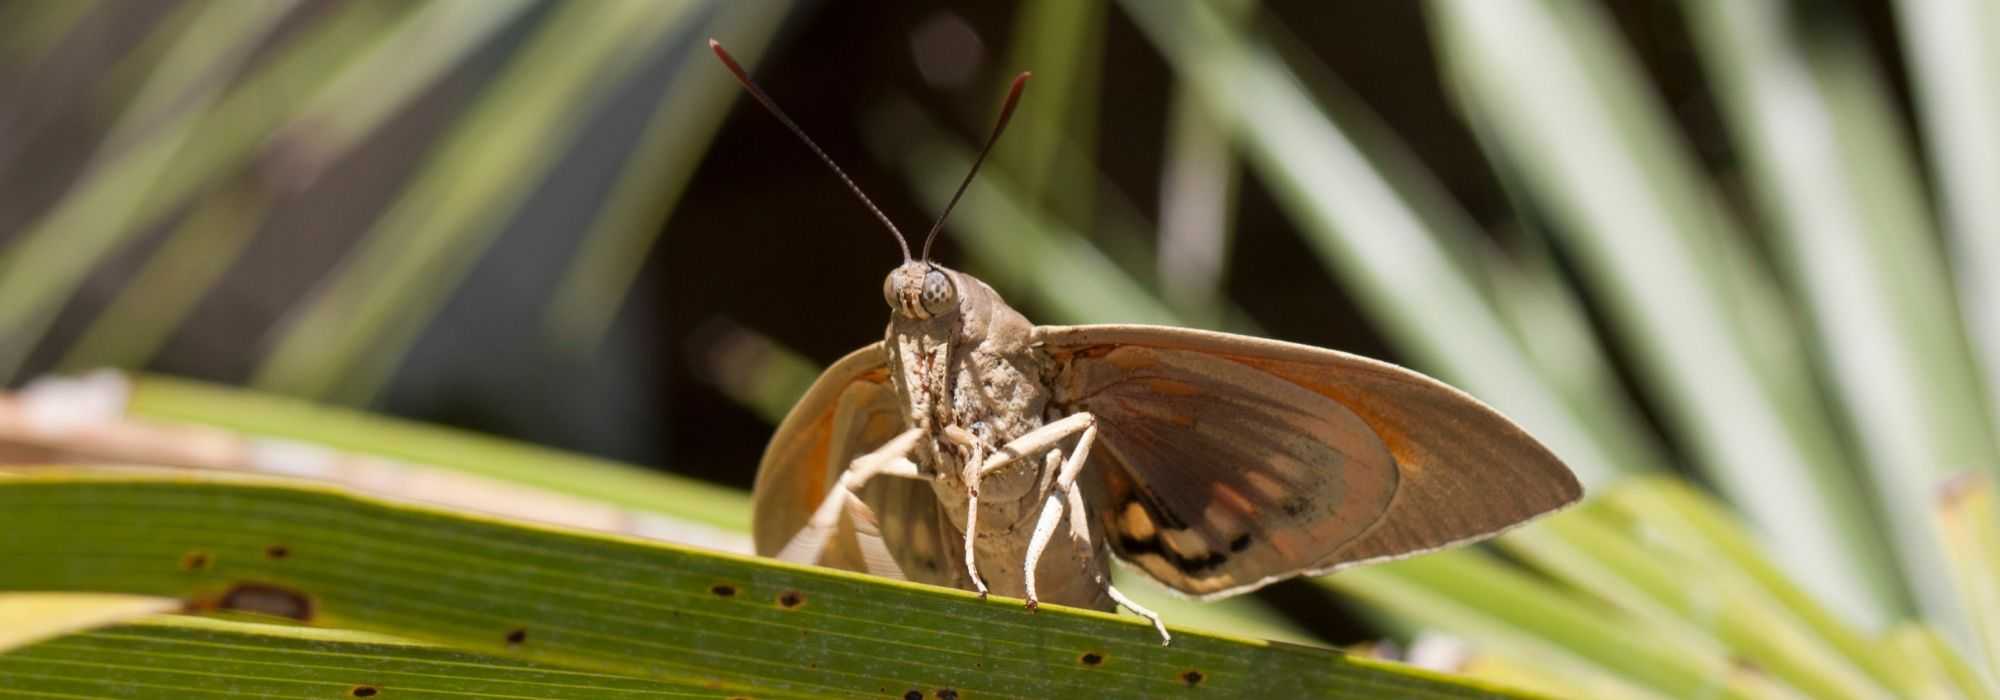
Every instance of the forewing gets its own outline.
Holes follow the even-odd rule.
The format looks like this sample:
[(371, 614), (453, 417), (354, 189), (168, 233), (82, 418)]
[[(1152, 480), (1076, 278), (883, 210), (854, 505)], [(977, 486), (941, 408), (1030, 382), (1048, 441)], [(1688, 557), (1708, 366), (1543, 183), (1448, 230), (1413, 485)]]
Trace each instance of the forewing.
[(1295, 572), (1323, 558), (1367, 529), (1389, 507), (1398, 475), (1385, 445), (1355, 414), (1331, 400), (1244, 365), (1197, 352), (1123, 345), (1076, 356), (1058, 382), (1058, 401), (1096, 416), (1100, 432), (1092, 456), (1105, 508), (1098, 509), (1114, 548), (1123, 558), (1177, 589), (1198, 595), (1224, 592)]
[[(902, 411), (888, 379), (879, 342), (852, 353), (827, 369), (780, 424), (760, 463), (753, 491), (753, 538), (759, 555), (774, 556), (798, 533), (853, 459), (874, 450), (903, 431)], [(884, 476), (872, 479), (860, 494), (877, 519), (859, 523), (845, 513), (815, 564), (944, 585), (955, 585), (953, 559), (949, 548), (939, 548), (943, 538), (942, 513), (928, 482)]]
[(1226, 596), (1298, 574), (1324, 573), (1351, 564), (1414, 554), (1485, 537), (1578, 499), (1582, 489), (1555, 456), (1507, 419), (1458, 390), (1404, 368), (1343, 353), (1282, 342), (1185, 329), (1147, 326), (1088, 326), (1038, 328), (1037, 340), (1065, 367), (1056, 391), (1059, 403), (1099, 417), (1099, 449), (1093, 454), (1091, 494), (1117, 553), (1175, 589), (1197, 596)]

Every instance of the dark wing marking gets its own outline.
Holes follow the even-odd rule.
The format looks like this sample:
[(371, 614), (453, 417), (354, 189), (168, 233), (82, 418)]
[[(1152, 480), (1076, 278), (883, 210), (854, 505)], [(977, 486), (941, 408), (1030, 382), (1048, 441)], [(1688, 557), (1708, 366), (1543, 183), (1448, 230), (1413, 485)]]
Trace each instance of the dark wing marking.
[(1199, 597), (1244, 592), (1290, 576), (1321, 573), (1361, 562), (1406, 556), (1488, 536), (1579, 499), (1582, 488), (1555, 456), (1510, 421), (1462, 392), (1410, 370), (1344, 353), (1288, 343), (1186, 329), (1145, 326), (1040, 327), (1036, 339), (1065, 367), (1056, 399), (1068, 408), (1090, 411), (1100, 418), (1100, 449), (1092, 458), (1090, 493), (1118, 554), (1172, 587)]

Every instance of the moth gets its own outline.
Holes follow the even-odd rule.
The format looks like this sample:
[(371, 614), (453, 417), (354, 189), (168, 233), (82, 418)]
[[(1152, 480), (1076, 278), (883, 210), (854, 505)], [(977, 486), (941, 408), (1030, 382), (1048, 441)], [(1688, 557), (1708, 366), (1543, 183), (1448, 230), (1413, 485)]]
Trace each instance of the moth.
[(1510, 420), (1461, 391), (1411, 370), (1351, 354), (1279, 341), (1182, 328), (1142, 325), (1037, 326), (1006, 304), (986, 282), (931, 261), (930, 244), (1011, 117), (1029, 74), (1016, 77), (983, 150), (914, 258), (903, 234), (713, 39), (709, 46), (747, 91), (822, 159), (895, 236), (904, 261), (885, 278), (883, 293), (891, 313), (884, 340), (851, 353), (826, 370), (782, 421), (761, 460), (754, 487), (754, 539), (758, 554), (1006, 596), (1109, 611), (1119, 604), (1152, 621), (1165, 643), (1171, 639), (1160, 619), (1112, 587), (1107, 567), (1114, 556), (1182, 594), (1205, 599), (1247, 592), (1283, 579), (1407, 556), (1481, 539), (1578, 500), (1582, 488), (1556, 456)]

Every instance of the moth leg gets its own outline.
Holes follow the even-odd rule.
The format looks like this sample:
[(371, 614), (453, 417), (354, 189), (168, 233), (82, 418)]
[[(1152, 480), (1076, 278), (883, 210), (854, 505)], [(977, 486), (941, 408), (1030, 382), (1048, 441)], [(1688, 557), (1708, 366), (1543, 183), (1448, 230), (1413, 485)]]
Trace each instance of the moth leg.
[(1068, 491), (1069, 520), (1072, 540), (1088, 545), (1091, 540), (1088, 527), (1088, 515), (1085, 509), (1082, 491), (1071, 487)]
[(946, 426), (942, 433), (945, 439), (969, 450), (971, 455), (962, 474), (962, 478), (967, 488), (967, 512), (963, 546), (967, 572), (979, 595), (983, 600), (988, 594), (988, 589), (977, 569), (975, 548), (979, 507), (979, 482), (985, 471), (979, 468), (984, 464), (986, 447), (985, 441), (969, 431), (957, 425)]
[(1082, 417), (1084, 427), (1075, 448), (1064, 461), (1049, 492), (1027, 550), (1024, 568), (1027, 607), (1032, 610), (1038, 606), (1036, 583), (1038, 562), (1061, 520), (1068, 501), (1078, 501), (1070, 511), (1072, 536), (1083, 542), (1088, 543), (1088, 530), (1083, 526), (1080, 498), (1071, 498), (1077, 495), (1073, 485), (1086, 462), (1098, 431), (1093, 418), (1085, 412), (1069, 418)]
[[(968, 512), (965, 536), (965, 554), (967, 570), (982, 597), (986, 595), (987, 588), (977, 573), (975, 543), (978, 506), (978, 482), (987, 474), (1013, 463), (1023, 457), (1048, 451), (1072, 435), (1095, 428), (1095, 418), (1087, 413), (1078, 413), (1044, 425), (1001, 446), (990, 456), (982, 456), (983, 440), (959, 426), (948, 426), (941, 432), (945, 440), (974, 447), (973, 453), (981, 458), (969, 460), (963, 475), (968, 488)], [(1033, 575), (1028, 574), (1030, 607), (1036, 604), (1032, 593)]]
[(1166, 629), (1159, 615), (1147, 609), (1133, 601), (1113, 586), (1107, 586), (1107, 590), (1111, 598), (1119, 605), (1142, 617), (1150, 620), (1161, 636), (1163, 646), (1170, 645), (1171, 636)]
[[(1055, 524), (1062, 515), (1064, 507), (1060, 490), (1052, 486), (1044, 504), (1028, 548), (1023, 570), (1024, 574), (1026, 606), (1030, 611), (1037, 610), (1039, 603), (1036, 587), (1036, 565), (1050, 538), (1042, 536), (1045, 531), (1053, 531)], [(1050, 451), (1050, 469), (1060, 471), (1061, 460), (1060, 449)]]
[(1095, 426), (1095, 417), (1088, 413), (1076, 413), (1037, 428), (1003, 445), (982, 463), (977, 471), (980, 476), (1006, 466), (1026, 456), (1041, 453), (1055, 447), (1062, 441)]
[(826, 495), (805, 527), (790, 540), (776, 556), (783, 560), (810, 564), (817, 563), (845, 508), (873, 519), (873, 511), (855, 495), (871, 478), (880, 475), (926, 480), (919, 467), (907, 458), (922, 433), (921, 429), (911, 428), (869, 453), (854, 459), (835, 485)]

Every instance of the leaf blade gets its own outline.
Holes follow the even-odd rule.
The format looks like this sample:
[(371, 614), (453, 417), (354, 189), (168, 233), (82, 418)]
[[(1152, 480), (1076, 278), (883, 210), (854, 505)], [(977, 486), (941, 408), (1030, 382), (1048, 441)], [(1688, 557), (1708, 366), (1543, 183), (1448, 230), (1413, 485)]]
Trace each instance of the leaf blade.
[[(479, 651), (597, 670), (809, 696), (875, 694), (891, 688), (945, 688), (996, 696), (1160, 696), (1192, 687), (1219, 694), (1308, 693), (1344, 697), (1385, 692), (1410, 697), (1480, 697), (1504, 695), (1499, 689), (1442, 682), (1437, 675), (1384, 667), (1301, 647), (1186, 632), (1165, 648), (1147, 625), (1093, 612), (1049, 607), (1032, 616), (1012, 601), (977, 601), (972, 594), (751, 558), (516, 524), (357, 497), (332, 488), (195, 474), (72, 471), (0, 479), (0, 531), (28, 534), (0, 540), (0, 557), (21, 564), (0, 570), (0, 589), (120, 590), (186, 597), (199, 605), (225, 607), (248, 586), (314, 622), (387, 632)], [(1079, 661), (1090, 650), (1107, 660), (1096, 666)]]

